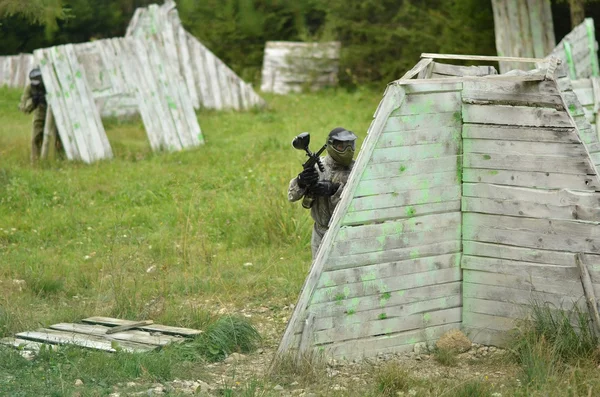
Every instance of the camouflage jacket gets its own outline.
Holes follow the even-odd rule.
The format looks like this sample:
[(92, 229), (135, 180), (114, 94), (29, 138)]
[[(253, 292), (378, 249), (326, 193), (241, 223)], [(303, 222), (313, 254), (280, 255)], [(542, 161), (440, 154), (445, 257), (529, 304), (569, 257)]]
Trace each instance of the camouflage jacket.
[(37, 109), (40, 109), (40, 113), (45, 113), (46, 105), (45, 101), (38, 103), (35, 102), (32, 94), (32, 90), (31, 85), (28, 84), (25, 89), (21, 97), (19, 106), (19, 110), (23, 112), (28, 114), (32, 112)]
[[(354, 161), (347, 167), (338, 164), (329, 156), (321, 157), (325, 170), (322, 174), (316, 165), (320, 180), (329, 180), (340, 185), (335, 194), (329, 197), (316, 197), (311, 209), (311, 216), (315, 222), (316, 226), (322, 231), (327, 230), (333, 213), (340, 200), (343, 189), (346, 184), (354, 163)], [(300, 188), (297, 183), (297, 179), (293, 178), (289, 183), (288, 198), (289, 202), (295, 202), (303, 198), (306, 192), (306, 188)]]

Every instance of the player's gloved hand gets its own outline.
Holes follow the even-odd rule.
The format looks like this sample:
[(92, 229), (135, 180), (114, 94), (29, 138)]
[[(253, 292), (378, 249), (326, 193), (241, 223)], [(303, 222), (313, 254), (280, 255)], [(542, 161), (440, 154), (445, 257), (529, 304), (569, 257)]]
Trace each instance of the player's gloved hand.
[(315, 185), (319, 179), (319, 175), (317, 171), (314, 167), (312, 167), (303, 170), (300, 174), (298, 174), (297, 181), (299, 188), (306, 188)]

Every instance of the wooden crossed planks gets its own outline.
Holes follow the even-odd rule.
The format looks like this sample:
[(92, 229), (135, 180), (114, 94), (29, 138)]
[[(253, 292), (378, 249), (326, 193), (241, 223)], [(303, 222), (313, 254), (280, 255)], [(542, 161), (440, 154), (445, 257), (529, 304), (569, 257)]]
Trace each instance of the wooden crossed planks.
[(91, 349), (112, 352), (120, 350), (137, 353), (151, 351), (170, 343), (180, 343), (189, 338), (199, 335), (202, 331), (193, 329), (155, 324), (150, 321), (133, 321), (104, 317), (91, 317), (82, 320), (84, 324), (78, 323), (61, 323), (52, 325), (46, 328), (18, 333), (15, 338), (5, 338), (0, 340), (0, 344), (36, 351), (44, 344), (59, 345), (73, 345)]

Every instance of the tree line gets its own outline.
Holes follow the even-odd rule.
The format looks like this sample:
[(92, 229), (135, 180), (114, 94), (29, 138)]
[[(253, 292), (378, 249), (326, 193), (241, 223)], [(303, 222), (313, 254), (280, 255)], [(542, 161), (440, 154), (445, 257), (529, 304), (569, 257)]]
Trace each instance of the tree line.
[[(374, 82), (387, 82), (398, 78), (415, 64), (421, 52), (432, 52), (495, 55), (494, 27), (491, 0), (200, 0), (177, 0), (179, 14), (185, 27), (243, 78), (253, 82), (259, 82), (265, 42), (271, 40), (300, 41), (317, 41), (340, 40), (342, 44), (339, 79), (343, 85), (350, 86)], [(122, 36), (135, 9), (161, 0), (10, 0), (0, 0), (0, 54), (15, 54), (58, 44), (84, 42), (93, 39)], [(571, 21), (569, 2), (583, 4), (583, 0), (553, 0), (553, 7), (557, 39), (570, 31)], [(584, 5), (585, 16), (600, 15), (597, 3), (590, 2)]]

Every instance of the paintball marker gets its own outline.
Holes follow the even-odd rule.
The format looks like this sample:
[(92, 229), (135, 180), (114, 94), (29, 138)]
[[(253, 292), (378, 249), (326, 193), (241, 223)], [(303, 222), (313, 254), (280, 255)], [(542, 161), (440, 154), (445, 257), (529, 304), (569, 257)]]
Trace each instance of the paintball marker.
[[(320, 155), (326, 148), (326, 144), (317, 152), (311, 152), (309, 148), (310, 138), (310, 134), (307, 132), (303, 132), (294, 138), (292, 142), (293, 147), (298, 150), (304, 150), (306, 154), (309, 158), (303, 165), (303, 169), (309, 169), (313, 167), (317, 164), (321, 172), (325, 171), (324, 167), (320, 160)], [(313, 203), (315, 198), (310, 192), (310, 186), (307, 193), (305, 195), (301, 205), (305, 208), (310, 208)]]
[(46, 96), (45, 88), (43, 84), (32, 84), (31, 87), (31, 94), (32, 102), (33, 102), (35, 106), (44, 105), (46, 105), (46, 101), (45, 94)]

